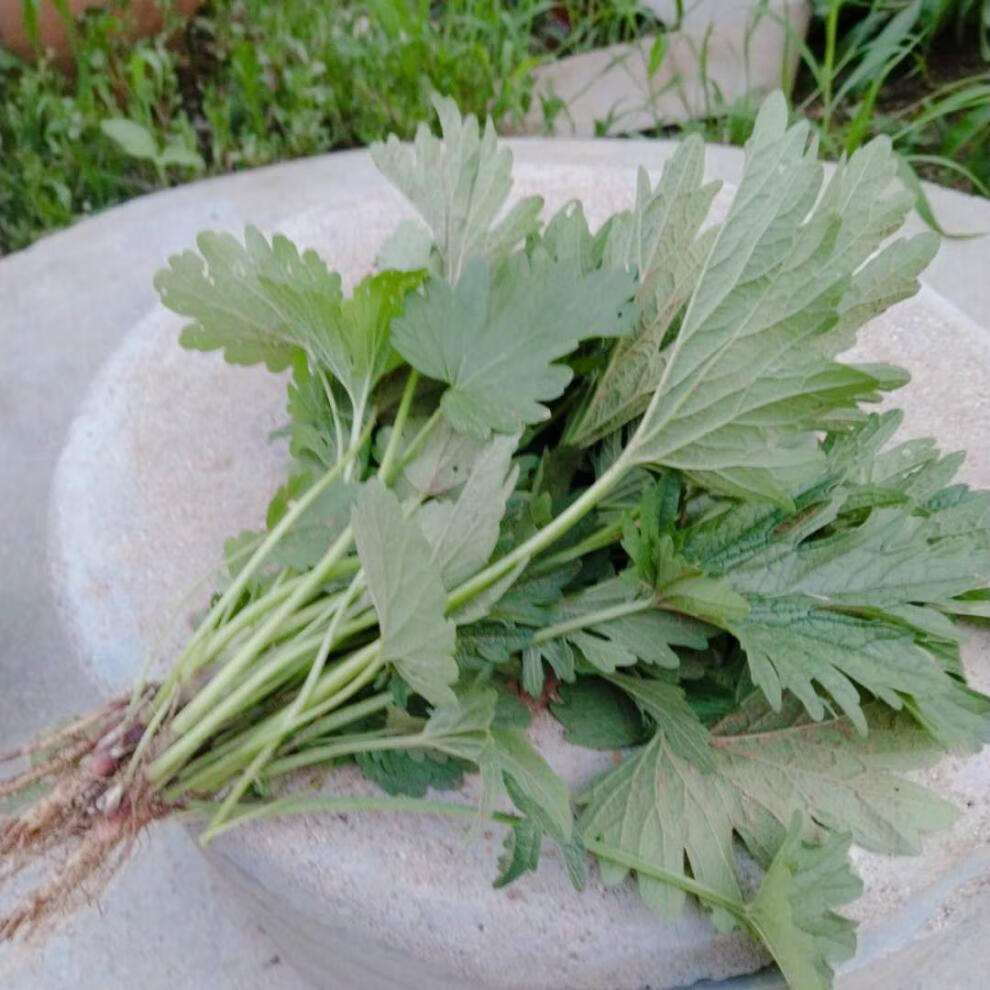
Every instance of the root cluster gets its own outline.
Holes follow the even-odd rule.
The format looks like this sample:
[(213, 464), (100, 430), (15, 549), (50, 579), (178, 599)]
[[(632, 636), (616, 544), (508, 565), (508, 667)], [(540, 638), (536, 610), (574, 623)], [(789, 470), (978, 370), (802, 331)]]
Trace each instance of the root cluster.
[(47, 933), (85, 904), (98, 897), (128, 855), (138, 835), (152, 822), (166, 815), (169, 809), (144, 783), (140, 772), (125, 782), (128, 759), (145, 728), (126, 699), (116, 699), (95, 712), (0, 758), (0, 764), (30, 761), (28, 766), (0, 781), (0, 800), (17, 808), (0, 821), (0, 941), (35, 938)]

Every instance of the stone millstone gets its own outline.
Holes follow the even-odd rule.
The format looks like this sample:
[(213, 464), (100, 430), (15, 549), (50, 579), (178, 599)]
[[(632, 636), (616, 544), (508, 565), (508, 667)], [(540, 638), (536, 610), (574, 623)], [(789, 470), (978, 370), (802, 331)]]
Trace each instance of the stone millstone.
[[(411, 987), (571, 990), (656, 990), (751, 972), (767, 959), (742, 933), (718, 935), (696, 909), (671, 924), (644, 909), (631, 885), (606, 890), (593, 875), (585, 894), (573, 892), (559, 860), (548, 849), (539, 870), (500, 892), (490, 886), (502, 840), (501, 829), (476, 831), (442, 818), (368, 814), (300, 818), (247, 826), (217, 840), (209, 854), (289, 960), (320, 986), (342, 990)], [(284, 381), (259, 370), (228, 367), (217, 355), (186, 354), (176, 344), (182, 320), (158, 308), (134, 329), (98, 375), (71, 430), (54, 479), (50, 546), (57, 603), (79, 654), (97, 682), (118, 687), (133, 679), (167, 617), (193, 582), (219, 563), (224, 538), (261, 524), (267, 500), (283, 476), (287, 456), (281, 442), (267, 439), (283, 423)], [(935, 435), (947, 449), (967, 448), (971, 453), (963, 478), (990, 488), (990, 463), (985, 432), (990, 394), (990, 352), (969, 320), (929, 289), (867, 327), (856, 358), (893, 361), (913, 371), (914, 382), (894, 397), (907, 413), (901, 436)], [(891, 952), (937, 881), (969, 868), (990, 830), (990, 754), (946, 762), (919, 776), (965, 809), (954, 828), (927, 841), (923, 857), (894, 860), (858, 854), (868, 891), (854, 911), (864, 921), (867, 948), (873, 933), (885, 943), (873, 953)], [(350, 286), (371, 269), (376, 251), (406, 208), (383, 184), (374, 197), (351, 203), (341, 198), (279, 226), (301, 246), (314, 247)], [(582, 199), (592, 224), (632, 202), (632, 172), (549, 164), (517, 166), (516, 195), (544, 192), (551, 210), (574, 197)], [(567, 746), (552, 719), (542, 714), (534, 720), (533, 738), (551, 764), (576, 788), (609, 763), (610, 756)], [(990, 688), (990, 639), (974, 633), (965, 659), (976, 687)], [(356, 772), (334, 773), (328, 792), (374, 791)], [(177, 621), (171, 648), (188, 635), (188, 616), (210, 590), (206, 586)], [(470, 801), (474, 784), (469, 782), (458, 798)]]

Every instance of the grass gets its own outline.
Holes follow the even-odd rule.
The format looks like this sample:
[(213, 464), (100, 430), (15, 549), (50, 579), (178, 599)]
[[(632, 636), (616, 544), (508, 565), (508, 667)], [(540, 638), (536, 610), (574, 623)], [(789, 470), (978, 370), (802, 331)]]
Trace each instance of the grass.
[[(367, 143), (391, 131), (407, 136), (428, 112), (428, 94), (433, 88), (454, 96), (466, 111), (490, 112), (505, 131), (519, 130), (535, 104), (547, 117), (561, 109), (534, 97), (532, 71), (541, 61), (635, 38), (660, 27), (635, 1), (533, 0), (364, 1), (332, 0), (212, 0), (189, 23), (170, 16), (161, 35), (136, 43), (126, 41), (127, 0), (113, 0), (102, 10), (88, 12), (73, 28), (73, 60), (68, 72), (43, 58), (31, 66), (0, 49), (0, 254), (24, 247), (45, 232), (143, 192), (199, 177)], [(990, 174), (990, 2), (975, 0), (819, 0), (808, 44), (803, 44), (794, 103), (815, 123), (825, 150), (835, 157), (879, 133), (892, 135), (908, 182), (924, 176), (987, 195)], [(691, 125), (711, 139), (740, 143), (752, 127), (756, 98), (725, 106), (713, 92), (711, 118)]]

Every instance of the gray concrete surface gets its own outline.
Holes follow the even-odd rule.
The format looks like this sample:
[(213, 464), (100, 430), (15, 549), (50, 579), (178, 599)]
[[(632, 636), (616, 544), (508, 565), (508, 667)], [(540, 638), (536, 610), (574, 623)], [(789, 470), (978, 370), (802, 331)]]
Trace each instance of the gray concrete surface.
[[(375, 202), (383, 195), (365, 154), (347, 153), (206, 182), (139, 200), (41, 242), (30, 250), (0, 261), (0, 337), (6, 346), (0, 381), (0, 456), (5, 467), (0, 484), (0, 518), (5, 536), (0, 556), (0, 743), (8, 743), (74, 709), (84, 708), (99, 696), (79, 660), (80, 638), (67, 639), (55, 617), (58, 606), (47, 582), (45, 548), (50, 536), (47, 510), (55, 460), (88, 387), (107, 357), (154, 303), (150, 277), (168, 252), (186, 246), (203, 226), (237, 227), (246, 218), (268, 229), (315, 208), (305, 221), (336, 265), (356, 262), (353, 226), (335, 227), (331, 220), (351, 207)], [(103, 912), (85, 914), (40, 957), (3, 962), (17, 968), (5, 977), (13, 988), (142, 985), (151, 990), (167, 987), (294, 987), (302, 983), (281, 964), (268, 965), (277, 953), (243, 912), (243, 905), (217, 890), (185, 834), (156, 835), (104, 902)], [(928, 275), (928, 283), (953, 300), (956, 309), (933, 296), (922, 302), (942, 322), (938, 349), (948, 360), (960, 346), (971, 377), (988, 364), (979, 316), (987, 312), (986, 245), (978, 241), (947, 242)], [(658, 142), (561, 142), (515, 141), (521, 177), (533, 179), (536, 163), (554, 165), (552, 188), (558, 196), (606, 185), (613, 189), (630, 182), (634, 163), (659, 166), (669, 147)], [(948, 229), (990, 230), (988, 204), (937, 189), (932, 201)], [(943, 986), (980, 986), (986, 961), (977, 952), (964, 961)], [(731, 149), (710, 149), (709, 170), (731, 181), (738, 173), (742, 155)], [(263, 848), (241, 845), (239, 869), (255, 870)], [(970, 878), (966, 904), (980, 903), (981, 874)], [(934, 927), (946, 921), (935, 904), (920, 923)], [(987, 392), (975, 379), (974, 408), (981, 408)], [(62, 503), (62, 524), (71, 534), (74, 513)], [(987, 441), (945, 437), (977, 451)], [(268, 857), (265, 868), (279, 870), (278, 858)], [(105, 378), (106, 390), (128, 386)], [(970, 911), (968, 924), (978, 924), (979, 911)]]

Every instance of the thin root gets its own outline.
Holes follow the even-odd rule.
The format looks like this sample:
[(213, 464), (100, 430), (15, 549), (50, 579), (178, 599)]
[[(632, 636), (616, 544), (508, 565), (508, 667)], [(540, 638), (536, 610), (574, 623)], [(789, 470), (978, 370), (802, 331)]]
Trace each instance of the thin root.
[(30, 786), (73, 767), (97, 745), (97, 739), (84, 739), (59, 752), (44, 763), (4, 781), (0, 786), (0, 799), (19, 793)]
[[(0, 882), (9, 895), (0, 913), (0, 942), (44, 935), (78, 908), (97, 897), (127, 857), (137, 836), (152, 822), (169, 814), (170, 808), (149, 790), (141, 774), (135, 783), (126, 783), (126, 761), (144, 732), (144, 723), (133, 713), (124, 711), (126, 700), (120, 699), (40, 742), (18, 750), (18, 755), (49, 748), (56, 739), (55, 749), (43, 763), (0, 784), (0, 797), (22, 791), (33, 784), (48, 780), (51, 789), (18, 813), (0, 820)], [(11, 881), (31, 867), (47, 870), (35, 888), (24, 897)]]
[(0, 754), (0, 763), (10, 762), (21, 758), (28, 757), (37, 752), (56, 747), (65, 740), (85, 732), (93, 726), (107, 719), (128, 706), (129, 696), (122, 696), (112, 700), (96, 711), (81, 717), (55, 730), (40, 736), (17, 748), (6, 753)]

